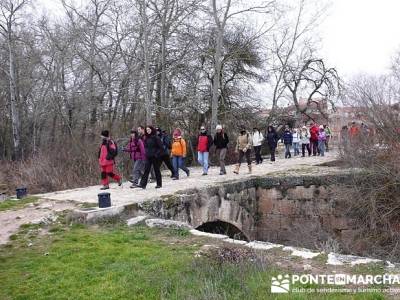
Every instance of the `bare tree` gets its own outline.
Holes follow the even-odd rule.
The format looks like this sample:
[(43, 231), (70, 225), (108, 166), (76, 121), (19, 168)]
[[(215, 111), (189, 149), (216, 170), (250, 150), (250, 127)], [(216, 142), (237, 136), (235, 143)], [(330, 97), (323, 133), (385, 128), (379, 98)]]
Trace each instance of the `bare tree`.
[(20, 132), (21, 128), (18, 106), (18, 86), (16, 75), (15, 50), (16, 45), (15, 44), (16, 37), (15, 36), (14, 29), (18, 24), (18, 14), (28, 2), (28, 0), (2, 0), (0, 3), (1, 16), (0, 23), (0, 33), (7, 41), (9, 60), (9, 71), (7, 73), (9, 78), (10, 98), (11, 120), (12, 127), (13, 145), (14, 151), (13, 155), (16, 160), (21, 156), (21, 148), (20, 150), (21, 139)]

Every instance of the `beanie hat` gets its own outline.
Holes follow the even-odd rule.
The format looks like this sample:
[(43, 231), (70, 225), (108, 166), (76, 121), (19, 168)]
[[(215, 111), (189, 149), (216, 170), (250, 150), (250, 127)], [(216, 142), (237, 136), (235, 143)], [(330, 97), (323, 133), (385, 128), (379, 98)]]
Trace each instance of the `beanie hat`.
[(101, 136), (108, 138), (109, 136), (109, 131), (108, 130), (104, 130), (101, 132)]
[(222, 125), (217, 125), (216, 128), (216, 130), (222, 130)]

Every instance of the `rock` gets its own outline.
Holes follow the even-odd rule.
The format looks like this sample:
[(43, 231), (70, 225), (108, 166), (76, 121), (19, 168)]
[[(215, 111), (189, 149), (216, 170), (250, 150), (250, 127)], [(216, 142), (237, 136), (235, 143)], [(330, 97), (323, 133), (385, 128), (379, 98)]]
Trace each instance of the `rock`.
[(127, 224), (128, 226), (132, 226), (137, 224), (143, 221), (148, 217), (146, 216), (137, 216), (139, 217), (135, 217), (127, 220)]
[(290, 251), (292, 252), (291, 255), (301, 257), (305, 259), (310, 259), (317, 256), (321, 254), (321, 252), (313, 252), (307, 249), (302, 248), (286, 247), (285, 247), (281, 250), (286, 251)]
[(33, 245), (33, 243), (28, 243), (28, 247), (34, 246)]
[(160, 228), (167, 228), (186, 229), (192, 229), (192, 228), (189, 224), (182, 222), (170, 220), (158, 219), (147, 219), (145, 222), (148, 227), (155, 228), (153, 227)]
[(48, 225), (55, 222), (58, 218), (59, 217), (53, 214), (49, 214), (49, 215), (43, 217), (32, 221), (31, 220), (30, 224), (39, 225)]
[(312, 266), (308, 264), (304, 265), (303, 266), (303, 270), (306, 271), (311, 271), (312, 270)]
[(275, 248), (283, 247), (283, 245), (266, 242), (254, 241), (246, 244), (246, 246), (253, 249), (262, 250), (269, 250)]
[(228, 239), (228, 236), (220, 234), (215, 234), (201, 231), (194, 229), (190, 230), (190, 232), (191, 234), (197, 236), (201, 236), (213, 238), (220, 239)]
[(350, 255), (343, 255), (332, 252), (328, 254), (328, 259), (326, 264), (331, 265), (340, 265), (349, 264), (352, 266), (356, 265), (361, 264), (375, 263), (382, 262), (381, 260), (377, 259), (368, 258)]

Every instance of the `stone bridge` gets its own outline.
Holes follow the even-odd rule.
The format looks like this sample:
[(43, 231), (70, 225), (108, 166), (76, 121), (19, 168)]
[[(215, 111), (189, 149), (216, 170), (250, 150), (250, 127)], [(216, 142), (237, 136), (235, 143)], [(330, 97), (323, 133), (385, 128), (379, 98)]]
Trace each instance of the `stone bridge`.
[[(156, 189), (149, 183), (147, 190), (129, 189), (129, 183), (120, 188), (113, 184), (110, 190), (113, 207), (106, 209), (83, 209), (75, 211), (73, 217), (83, 221), (90, 222), (100, 217), (121, 216), (126, 218), (143, 214), (186, 222), (196, 228), (206, 228), (208, 224), (220, 226), (248, 240), (257, 240), (300, 245), (304, 247), (313, 247), (316, 240), (326, 240), (328, 236), (346, 243), (351, 242), (357, 233), (353, 220), (346, 216), (346, 205), (332, 198), (332, 192), (342, 183), (348, 181), (351, 173), (347, 170), (326, 166), (335, 161), (335, 153), (330, 152), (326, 157), (314, 157), (281, 159), (273, 163), (269, 162), (256, 166), (252, 174), (248, 174), (244, 167), (243, 174), (235, 175), (232, 171), (232, 166), (228, 167), (228, 176), (219, 176), (217, 168), (211, 168), (209, 176), (201, 176), (201, 168), (192, 168), (190, 177), (183, 177), (178, 181), (172, 181), (165, 175), (162, 189)], [(96, 205), (100, 186), (85, 188), (40, 195), (42, 198), (61, 201), (67, 200)]]

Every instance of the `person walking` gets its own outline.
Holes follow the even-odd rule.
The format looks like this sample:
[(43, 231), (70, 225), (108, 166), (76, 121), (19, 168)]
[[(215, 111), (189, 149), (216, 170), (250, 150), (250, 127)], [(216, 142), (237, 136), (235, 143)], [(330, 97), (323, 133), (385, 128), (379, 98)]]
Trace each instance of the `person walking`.
[(300, 139), (300, 135), (297, 128), (295, 128), (292, 135), (293, 137), (293, 144), (294, 156), (300, 155), (299, 147)]
[(233, 172), (236, 174), (239, 174), (240, 167), (244, 156), (246, 157), (248, 168), (249, 173), (252, 173), (251, 157), (249, 156), (251, 155), (252, 139), (251, 135), (243, 128), (242, 128), (239, 135), (237, 139), (235, 152), (238, 153), (238, 163), (237, 163)]
[[(140, 125), (137, 129), (139, 137), (143, 142), (144, 144), (146, 137), (146, 128), (144, 126)], [(154, 170), (155, 169), (151, 168), (150, 173), (150, 182), (154, 182), (155, 180), (155, 175)]]
[(322, 125), (320, 125), (319, 129), (318, 142), (319, 154), (320, 156), (324, 156), (325, 150), (326, 134), (324, 130), (324, 126)]
[(300, 141), (302, 149), (302, 157), (305, 157), (305, 151), (307, 148), (308, 156), (312, 155), (311, 154), (310, 143), (310, 134), (306, 126), (303, 126), (300, 133)]
[(124, 151), (129, 153), (133, 164), (132, 169), (132, 180), (130, 180), (132, 184), (130, 187), (133, 188), (139, 187), (139, 180), (143, 175), (145, 167), (146, 157), (144, 144), (142, 139), (139, 138), (139, 134), (136, 130), (132, 130), (130, 140), (127, 146)]
[(189, 170), (185, 165), (185, 160), (187, 153), (186, 143), (184, 139), (182, 137), (182, 131), (178, 128), (176, 128), (173, 133), (173, 139), (171, 147), (172, 164), (174, 168), (174, 175), (173, 180), (178, 180), (179, 178), (179, 169), (182, 169), (186, 174), (187, 176), (191, 175)]
[(343, 126), (340, 132), (340, 147), (343, 152), (347, 152), (349, 149), (349, 130), (347, 126), (345, 126), (347, 125)]
[(171, 160), (171, 152), (170, 154), (171, 148), (171, 139), (168, 135), (165, 130), (160, 130), (162, 129), (157, 127), (156, 130), (157, 134), (159, 137), (161, 141), (163, 146), (163, 150), (162, 154), (160, 158), (161, 159), (161, 163), (163, 162), (171, 172), (171, 178), (175, 177), (174, 176), (174, 169)]
[(277, 146), (278, 140), (279, 142), (279, 137), (274, 127), (270, 125), (267, 129), (266, 138), (268, 145), (270, 149), (271, 156), (271, 160), (272, 162), (275, 161), (275, 154)]
[(109, 181), (108, 176), (115, 180), (120, 187), (122, 184), (122, 177), (114, 171), (115, 162), (115, 158), (118, 153), (118, 149), (116, 144), (110, 137), (109, 130), (103, 130), (101, 133), (102, 142), (98, 154), (98, 160), (101, 170), (101, 183), (102, 185), (101, 190), (105, 190), (109, 189)]
[(208, 174), (209, 164), (209, 151), (213, 143), (213, 139), (212, 139), (211, 135), (208, 134), (206, 129), (205, 126), (201, 126), (200, 130), (200, 134), (198, 136), (198, 144), (197, 148), (198, 152), (198, 161), (203, 168), (203, 176)]
[(332, 132), (329, 126), (328, 125), (324, 125), (324, 130), (326, 135), (326, 139), (325, 146), (326, 152), (329, 152), (329, 143), (333, 136), (332, 137)]
[(285, 130), (282, 136), (282, 140), (285, 146), (285, 159), (287, 158), (291, 158), (291, 152), (290, 152), (293, 141), (293, 136), (291, 132), (289, 127), (287, 126), (286, 125)]
[(216, 153), (219, 160), (220, 170), (220, 175), (224, 175), (226, 174), (225, 161), (226, 154), (227, 152), (227, 148), (229, 141), (228, 135), (224, 132), (222, 125), (217, 125), (216, 128), (216, 133), (214, 137), (214, 144), (216, 148)]
[(310, 125), (310, 147), (312, 151), (312, 155), (315, 156), (317, 155), (318, 149), (318, 141), (319, 129), (317, 125), (318, 124), (312, 123)]
[(162, 143), (159, 137), (156, 132), (156, 129), (152, 126), (146, 126), (146, 137), (144, 142), (147, 160), (146, 161), (144, 173), (140, 181), (141, 188), (145, 189), (147, 185), (150, 171), (153, 166), (157, 184), (156, 188), (162, 188), (162, 180), (160, 168), (161, 164), (161, 158), (164, 154), (164, 148)]
[(263, 160), (261, 155), (261, 151), (263, 140), (264, 142), (264, 137), (262, 133), (260, 132), (258, 128), (254, 127), (256, 128), (253, 128), (252, 141), (254, 149), (256, 162), (256, 165), (261, 164)]

